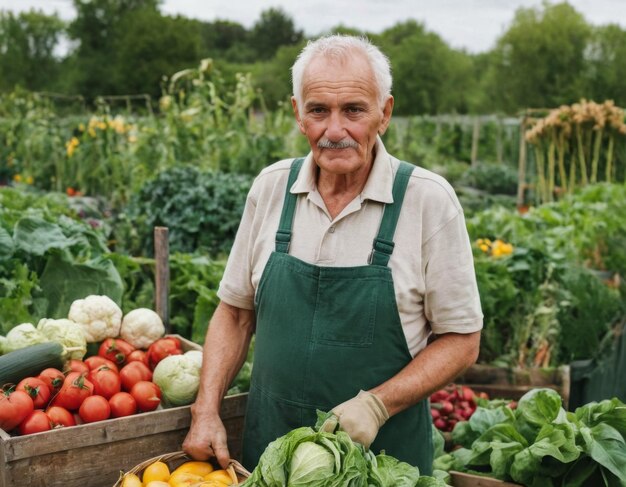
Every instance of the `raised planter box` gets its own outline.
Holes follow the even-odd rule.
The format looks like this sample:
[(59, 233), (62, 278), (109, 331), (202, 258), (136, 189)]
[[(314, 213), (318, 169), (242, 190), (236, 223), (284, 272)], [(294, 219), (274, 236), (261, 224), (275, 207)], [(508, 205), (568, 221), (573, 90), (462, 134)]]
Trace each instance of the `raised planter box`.
[(532, 388), (551, 388), (557, 391), (563, 399), (564, 406), (567, 410), (570, 394), (570, 366), (564, 366), (553, 368), (508, 368), (479, 364), (475, 364), (456, 379), (457, 383), (467, 385), (478, 392), (482, 391), (487, 393), (490, 398), (500, 398), (517, 400)]
[(454, 487), (524, 487), (519, 484), (515, 484), (487, 477), (465, 473), (451, 471), (450, 473), (452, 485)]
[[(150, 457), (180, 450), (190, 425), (190, 405), (167, 409), (161, 409), (151, 412), (23, 436), (11, 436), (0, 429), (0, 487), (26, 486), (31, 487), (111, 487), (118, 479), (120, 470), (127, 471)], [(228, 435), (228, 442), (231, 455), (234, 459), (239, 459), (241, 454), (241, 443), (247, 394), (226, 397), (223, 401), (221, 412)], [(185, 350), (201, 348), (196, 344), (181, 338)]]

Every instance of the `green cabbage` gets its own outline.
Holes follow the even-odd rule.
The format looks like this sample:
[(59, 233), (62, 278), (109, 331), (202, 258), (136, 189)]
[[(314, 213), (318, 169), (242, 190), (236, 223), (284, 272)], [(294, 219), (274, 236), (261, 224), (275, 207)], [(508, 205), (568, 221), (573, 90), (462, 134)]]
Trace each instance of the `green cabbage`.
[(199, 386), (200, 376), (200, 371), (193, 357), (182, 355), (171, 355), (160, 361), (154, 369), (152, 381), (161, 389), (164, 406), (181, 406), (193, 403), (196, 397)]
[(316, 480), (332, 478), (334, 476), (335, 458), (333, 454), (325, 447), (310, 441), (298, 444), (291, 458), (290, 466), (289, 485), (307, 485)]
[(87, 344), (83, 329), (79, 324), (67, 319), (43, 319), (38, 322), (37, 328), (48, 340), (58, 342), (65, 348), (67, 355), (67, 359), (73, 359), (82, 360), (87, 351)]
[(184, 355), (194, 360), (194, 361), (199, 369), (201, 369), (202, 364), (203, 352), (198, 350), (190, 350), (186, 352), (185, 351)]
[[(417, 468), (384, 454), (375, 455), (360, 444), (354, 443), (346, 433), (340, 430), (335, 433), (321, 432), (309, 427), (302, 427), (293, 430), (269, 444), (261, 456), (259, 463), (241, 487), (427, 487), (444, 487), (448, 485), (443, 481), (432, 477), (420, 476)], [(329, 413), (318, 412), (318, 427)]]
[(30, 323), (23, 323), (16, 326), (7, 333), (5, 347), (5, 352), (8, 352), (20, 349), (32, 345), (40, 343), (44, 343), (50, 341), (40, 331), (36, 329), (34, 325)]

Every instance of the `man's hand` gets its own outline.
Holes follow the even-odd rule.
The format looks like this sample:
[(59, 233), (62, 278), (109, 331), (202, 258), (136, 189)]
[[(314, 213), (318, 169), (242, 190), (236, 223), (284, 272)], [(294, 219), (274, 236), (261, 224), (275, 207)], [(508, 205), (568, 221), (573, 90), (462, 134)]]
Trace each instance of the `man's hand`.
[(388, 413), (382, 401), (375, 395), (369, 392), (364, 391), (360, 391), (357, 396), (333, 408), (332, 412), (336, 416), (328, 419), (321, 427), (321, 431), (332, 432), (338, 423), (341, 430), (345, 431), (353, 441), (360, 443), (368, 449), (371, 444), (377, 435), (379, 430), (389, 418)]
[(182, 445), (183, 450), (196, 460), (205, 461), (210, 458), (215, 457), (222, 468), (227, 468), (230, 458), (227, 443), (227, 436), (225, 428), (219, 416), (213, 416), (208, 418), (193, 420), (189, 431)]

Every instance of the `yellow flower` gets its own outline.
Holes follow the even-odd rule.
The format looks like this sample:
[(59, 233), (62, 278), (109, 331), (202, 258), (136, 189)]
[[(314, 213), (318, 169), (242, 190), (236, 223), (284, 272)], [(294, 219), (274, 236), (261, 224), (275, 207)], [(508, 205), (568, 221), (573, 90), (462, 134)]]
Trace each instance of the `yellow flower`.
[(33, 177), (29, 175), (28, 177), (27, 175), (26, 182), (27, 184), (32, 185), (34, 181)]
[(14, 182), (19, 183), (22, 181), (22, 177), (21, 174), (15, 174), (13, 177)]
[(85, 125), (82, 123), (80, 123), (78, 127), (78, 129), (80, 132), (84, 132), (85, 130)]
[(79, 138), (73, 137), (66, 143), (66, 148), (67, 156), (71, 158), (76, 148), (80, 143), (78, 139)]
[(512, 254), (513, 250), (512, 244), (503, 241), (498, 238), (492, 245), (491, 255), (496, 258)]
[(490, 247), (486, 244), (482, 243), (484, 244), (480, 244), (479, 247), (484, 253), (486, 253), (488, 252)]

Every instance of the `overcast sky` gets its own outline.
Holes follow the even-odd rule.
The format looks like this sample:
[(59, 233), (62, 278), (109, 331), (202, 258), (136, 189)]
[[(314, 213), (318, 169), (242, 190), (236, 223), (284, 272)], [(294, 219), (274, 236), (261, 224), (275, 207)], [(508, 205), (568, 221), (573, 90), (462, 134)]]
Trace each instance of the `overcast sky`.
[[(174, 15), (179, 14), (208, 21), (219, 19), (236, 21), (249, 29), (259, 17), (261, 12), (271, 7), (281, 7), (293, 18), (297, 29), (303, 29), (308, 36), (317, 35), (339, 24), (371, 32), (379, 32), (399, 22), (411, 19), (423, 22), (429, 30), (436, 32), (453, 47), (466, 49), (474, 53), (488, 50), (511, 23), (516, 9), (520, 7), (540, 6), (543, 0), (163, 0), (161, 8), (162, 13)], [(595, 25), (617, 23), (626, 28), (626, 0), (569, 0), (570, 4), (583, 14), (588, 22)], [(70, 20), (75, 14), (71, 0), (0, 0), (0, 9), (18, 12), (35, 7), (49, 13), (57, 12), (63, 19)]]

